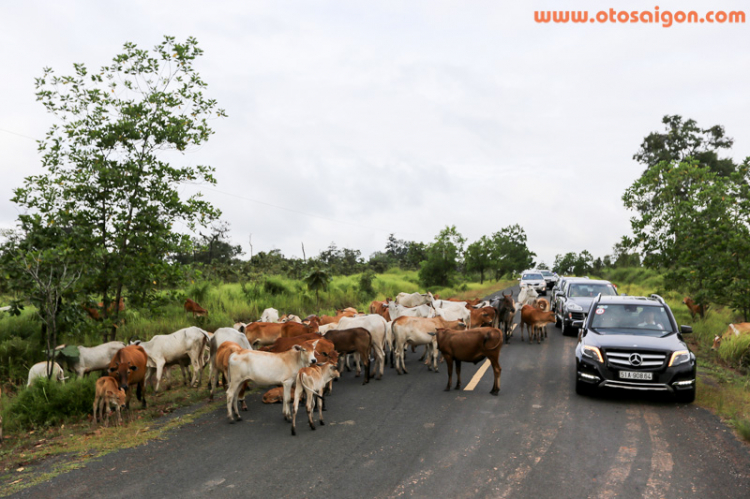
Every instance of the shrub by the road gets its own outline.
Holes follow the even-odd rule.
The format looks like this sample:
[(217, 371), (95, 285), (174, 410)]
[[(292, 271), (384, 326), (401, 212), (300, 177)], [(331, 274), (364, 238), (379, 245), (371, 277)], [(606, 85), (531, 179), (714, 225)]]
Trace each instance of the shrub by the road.
[(3, 420), (5, 428), (10, 432), (59, 425), (67, 421), (84, 417), (91, 413), (94, 400), (96, 377), (91, 376), (79, 379), (70, 379), (63, 384), (45, 379), (39, 379), (30, 387), (21, 389), (15, 397), (4, 400)]

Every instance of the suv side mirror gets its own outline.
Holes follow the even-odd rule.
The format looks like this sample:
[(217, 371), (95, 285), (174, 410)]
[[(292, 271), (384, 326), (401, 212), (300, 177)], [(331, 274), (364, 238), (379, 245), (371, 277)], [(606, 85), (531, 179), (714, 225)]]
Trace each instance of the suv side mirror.
[(685, 325), (681, 325), (680, 328), (680, 333), (685, 334), (694, 332), (692, 326)]

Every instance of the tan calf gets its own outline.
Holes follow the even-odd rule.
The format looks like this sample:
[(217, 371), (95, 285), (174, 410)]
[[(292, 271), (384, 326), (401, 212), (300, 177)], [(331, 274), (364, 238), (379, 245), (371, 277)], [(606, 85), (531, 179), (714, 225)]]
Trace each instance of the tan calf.
[(112, 407), (116, 408), (118, 426), (122, 424), (121, 409), (125, 407), (126, 400), (127, 396), (124, 389), (120, 388), (117, 380), (111, 376), (103, 376), (97, 380), (96, 384), (95, 399), (93, 406), (93, 424), (97, 425), (97, 412), (99, 417), (99, 423), (104, 417), (104, 410), (106, 413), (105, 427), (109, 425), (109, 417)]
[(318, 404), (319, 410), (319, 424), (324, 425), (323, 415), (324, 405), (323, 391), (326, 385), (341, 375), (336, 368), (335, 364), (329, 363), (323, 364), (300, 369), (296, 377), (294, 399), (292, 417), (292, 435), (296, 435), (296, 416), (298, 409), (300, 399), (303, 391), (306, 397), (306, 407), (310, 429), (316, 430), (313, 420), (313, 414), (316, 402)]

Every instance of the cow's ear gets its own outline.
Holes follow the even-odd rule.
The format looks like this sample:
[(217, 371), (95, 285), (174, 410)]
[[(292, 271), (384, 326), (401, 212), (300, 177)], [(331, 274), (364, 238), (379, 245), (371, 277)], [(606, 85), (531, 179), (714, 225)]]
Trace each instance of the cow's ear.
[(138, 370), (137, 369), (137, 366), (131, 366), (130, 365), (129, 370), (134, 371)]
[(117, 368), (115, 367), (110, 367), (109, 370), (110, 373), (113, 373), (117, 371)]
[(294, 345), (293, 348), (294, 350), (299, 351), (305, 351), (305, 349), (299, 345)]
[(244, 334), (245, 332), (245, 325), (242, 325), (241, 327), (240, 325), (239, 332)]

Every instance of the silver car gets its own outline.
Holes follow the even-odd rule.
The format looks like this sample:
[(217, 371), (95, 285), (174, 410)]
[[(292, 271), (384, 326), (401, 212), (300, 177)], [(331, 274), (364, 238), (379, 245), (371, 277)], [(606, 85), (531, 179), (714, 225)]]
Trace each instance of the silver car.
[(537, 271), (528, 271), (523, 273), (520, 279), (519, 279), (521, 287), (529, 287), (535, 290), (541, 295), (545, 295), (547, 290), (547, 285), (543, 275)]

